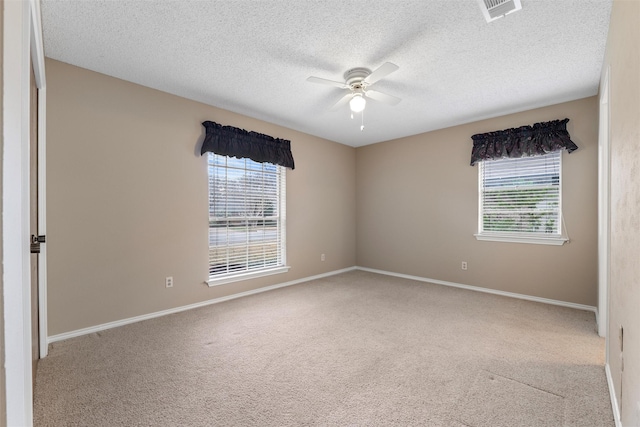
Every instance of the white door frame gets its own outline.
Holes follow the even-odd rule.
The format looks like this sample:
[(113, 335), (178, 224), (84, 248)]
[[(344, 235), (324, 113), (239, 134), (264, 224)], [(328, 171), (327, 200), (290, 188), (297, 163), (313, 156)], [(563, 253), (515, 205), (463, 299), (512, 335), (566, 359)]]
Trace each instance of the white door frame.
[[(38, 86), (44, 89), (44, 60), (40, 19), (39, 0), (17, 1), (4, 1), (3, 34), (3, 118), (2, 197), (3, 293), (6, 418), (6, 425), (29, 426), (33, 424), (31, 341), (30, 250), (29, 201), (30, 79), (31, 68), (30, 59), (32, 46), (34, 50), (34, 70)], [(46, 98), (41, 108), (46, 108)], [(46, 334), (46, 327), (40, 334)], [(40, 123), (44, 122), (44, 114)]]
[(3, 255), (4, 267), (3, 276), (5, 335), (5, 364), (7, 425), (27, 426), (33, 423), (32, 406), (31, 337), (30, 284), (29, 204), (29, 116), (30, 64), (29, 60), (30, 42), (30, 3), (21, 1), (4, 1), (3, 66), (3, 139), (4, 143), (3, 164)]
[[(600, 85), (599, 112), (599, 141), (598, 146), (599, 150), (598, 163), (598, 334), (603, 337), (607, 337), (608, 333), (609, 314), (608, 310), (610, 266), (610, 154), (609, 128), (610, 124), (609, 82), (610, 68), (606, 69)], [(607, 350), (606, 360), (608, 364), (608, 345)]]

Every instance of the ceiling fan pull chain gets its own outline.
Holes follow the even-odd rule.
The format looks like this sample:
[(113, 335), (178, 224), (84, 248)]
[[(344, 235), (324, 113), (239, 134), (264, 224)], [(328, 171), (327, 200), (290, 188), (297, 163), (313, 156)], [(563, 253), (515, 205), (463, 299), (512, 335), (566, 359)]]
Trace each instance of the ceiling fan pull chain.
[(361, 126), (360, 130), (363, 131), (364, 129), (364, 109), (361, 113)]

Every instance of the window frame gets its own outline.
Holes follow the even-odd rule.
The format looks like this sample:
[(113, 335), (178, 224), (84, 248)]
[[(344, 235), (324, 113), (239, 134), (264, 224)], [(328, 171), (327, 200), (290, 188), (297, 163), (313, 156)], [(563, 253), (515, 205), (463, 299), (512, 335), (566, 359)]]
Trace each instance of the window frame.
[[(485, 165), (485, 160), (478, 163), (478, 232), (474, 235), (477, 240), (484, 241), (536, 244), (551, 245), (562, 245), (570, 240), (565, 234), (564, 220), (562, 207), (563, 201), (563, 184), (562, 151), (545, 154), (546, 155), (558, 154), (559, 158), (558, 165), (559, 169), (558, 198), (558, 233), (550, 233), (530, 232), (522, 231), (518, 232), (486, 231), (483, 228), (483, 216), (484, 212), (483, 193), (483, 173)], [(504, 160), (513, 160), (508, 158), (504, 159), (490, 160), (493, 162), (498, 162)]]
[[(277, 274), (286, 273), (291, 268), (287, 266), (286, 257), (286, 168), (277, 164), (272, 164), (278, 172), (277, 177), (277, 181), (278, 213), (277, 217), (279, 238), (279, 243), (278, 248), (280, 252), (278, 255), (280, 261), (277, 265), (236, 271), (228, 271), (225, 273), (211, 275), (211, 259), (209, 255), (208, 260), (208, 276), (207, 285), (211, 287), (241, 281)], [(211, 180), (212, 176), (211, 172), (221, 165), (212, 164), (212, 157), (215, 156), (226, 158), (224, 169), (228, 171), (228, 160), (239, 161), (236, 158), (222, 155), (217, 155), (208, 151), (207, 156), (207, 192), (208, 206), (210, 206), (211, 200)], [(210, 240), (211, 218), (211, 214), (209, 211), (209, 224), (207, 228), (208, 250), (209, 254), (213, 247)], [(242, 160), (246, 162), (254, 162), (247, 158)], [(245, 163), (244, 171), (251, 171), (251, 169), (246, 167)], [(224, 218), (234, 218), (229, 215)]]

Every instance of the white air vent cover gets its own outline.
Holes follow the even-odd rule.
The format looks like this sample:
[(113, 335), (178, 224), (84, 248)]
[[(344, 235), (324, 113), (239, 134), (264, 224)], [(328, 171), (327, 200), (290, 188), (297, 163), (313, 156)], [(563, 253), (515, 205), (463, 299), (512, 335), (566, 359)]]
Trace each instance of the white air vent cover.
[(477, 0), (484, 16), (487, 22), (491, 22), (515, 11), (521, 10), (521, 0)]

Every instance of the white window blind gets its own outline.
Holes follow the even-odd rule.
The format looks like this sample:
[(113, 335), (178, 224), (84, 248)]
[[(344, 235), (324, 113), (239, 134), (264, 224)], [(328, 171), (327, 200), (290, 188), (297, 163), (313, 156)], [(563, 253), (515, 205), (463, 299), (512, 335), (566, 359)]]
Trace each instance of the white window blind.
[(479, 171), (480, 191), (479, 235), (510, 235), (524, 237), (561, 238), (562, 226), (561, 201), (561, 150), (546, 155), (511, 159), (487, 160), (480, 163)]
[(208, 153), (209, 197), (209, 275), (211, 280), (238, 276), (242, 278), (246, 277), (247, 273), (263, 271), (285, 266), (285, 195), (286, 191), (285, 170), (282, 166)]

